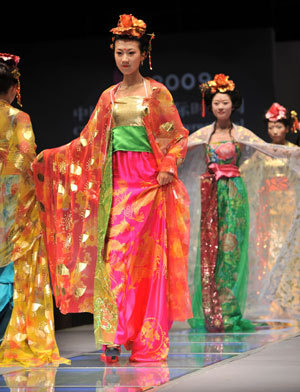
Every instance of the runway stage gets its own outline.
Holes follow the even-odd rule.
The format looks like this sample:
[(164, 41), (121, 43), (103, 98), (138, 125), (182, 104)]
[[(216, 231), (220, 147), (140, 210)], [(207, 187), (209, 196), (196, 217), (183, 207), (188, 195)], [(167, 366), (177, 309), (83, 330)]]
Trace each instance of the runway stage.
[(200, 333), (189, 329), (187, 324), (175, 323), (170, 332), (170, 354), (166, 363), (129, 363), (129, 353), (123, 352), (119, 363), (106, 366), (100, 359), (100, 352), (95, 349), (93, 338), (93, 326), (89, 325), (57, 331), (57, 340), (61, 355), (71, 359), (71, 366), (33, 368), (29, 369), (19, 368), (1, 368), (0, 391), (24, 392), (31, 391), (47, 392), (54, 391), (117, 391), (121, 392), (162, 391), (186, 392), (193, 391), (235, 391), (246, 392), (250, 391), (295, 392), (300, 391), (300, 325), (295, 322), (275, 322), (253, 333), (212, 334)]

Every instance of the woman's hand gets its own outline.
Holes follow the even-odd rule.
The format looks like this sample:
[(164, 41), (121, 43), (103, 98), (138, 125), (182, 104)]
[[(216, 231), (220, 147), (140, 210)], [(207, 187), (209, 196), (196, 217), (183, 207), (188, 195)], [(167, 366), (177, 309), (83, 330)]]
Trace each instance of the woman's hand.
[(170, 173), (166, 172), (159, 172), (158, 177), (157, 175), (157, 180), (160, 186), (161, 185), (165, 185), (169, 184), (173, 181), (174, 177), (174, 175)]

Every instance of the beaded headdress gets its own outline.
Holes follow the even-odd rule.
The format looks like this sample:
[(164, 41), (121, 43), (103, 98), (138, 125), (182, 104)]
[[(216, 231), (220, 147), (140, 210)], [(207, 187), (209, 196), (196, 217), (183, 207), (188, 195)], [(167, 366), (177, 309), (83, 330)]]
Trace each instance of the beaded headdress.
[(225, 93), (228, 91), (234, 91), (235, 87), (235, 85), (233, 81), (228, 79), (230, 77), (224, 74), (215, 74), (214, 79), (209, 81), (205, 83), (200, 84), (200, 88), (202, 95), (202, 117), (205, 117), (205, 99), (204, 101), (205, 94), (208, 90), (211, 94), (215, 94), (216, 92)]
[(17, 102), (20, 107), (22, 106), (21, 101), (21, 96), (20, 75), (21, 75), (17, 66), (20, 60), (20, 57), (12, 54), (4, 53), (0, 53), (0, 59), (2, 59), (5, 63), (7, 62), (13, 69), (11, 70), (11, 74), (13, 78), (17, 80), (17, 90), (16, 92)]
[[(115, 35), (126, 36), (141, 38), (145, 34), (146, 30), (146, 23), (142, 20), (135, 17), (131, 14), (124, 14), (120, 15), (117, 27), (113, 28), (109, 31)], [(154, 33), (148, 35), (150, 36), (149, 40), (147, 53), (149, 58), (149, 66), (152, 71), (151, 53), (152, 47), (152, 41), (155, 37)], [(114, 36), (112, 39), (113, 43), (115, 39)], [(111, 44), (111, 48), (114, 46)]]
[[(288, 110), (277, 102), (274, 102), (268, 110), (265, 115), (265, 117), (268, 121), (275, 122), (285, 119), (287, 119), (288, 114)], [(292, 122), (291, 131), (295, 133), (297, 133), (300, 129), (300, 125), (297, 116), (297, 112), (293, 110), (290, 113), (291, 119), (292, 117)]]

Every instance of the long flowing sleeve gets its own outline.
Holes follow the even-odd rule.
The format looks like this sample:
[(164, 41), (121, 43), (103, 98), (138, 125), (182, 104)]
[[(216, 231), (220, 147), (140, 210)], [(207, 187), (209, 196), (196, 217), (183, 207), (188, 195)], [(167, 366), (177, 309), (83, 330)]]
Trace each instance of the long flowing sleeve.
[(192, 316), (192, 311), (187, 279), (188, 267), (188, 254), (190, 229), (189, 198), (185, 186), (177, 177), (177, 167), (184, 161), (187, 149), (188, 130), (184, 128), (174, 103), (171, 95), (165, 86), (152, 80), (152, 93), (149, 99), (149, 113), (144, 119), (147, 132), (150, 143), (157, 162), (158, 170), (172, 173), (175, 177), (171, 184), (163, 187), (164, 191), (163, 196), (165, 200), (167, 218), (168, 242), (168, 286), (169, 320), (186, 320)]
[(158, 161), (158, 170), (171, 173), (177, 177), (177, 168), (184, 161), (187, 150), (188, 130), (183, 126), (178, 112), (174, 103), (173, 98), (169, 91), (164, 86), (153, 90), (152, 96), (150, 100), (151, 104), (151, 111), (145, 121), (151, 131), (150, 136), (148, 132), (150, 139), (154, 137), (156, 146), (155, 150)]
[(67, 145), (43, 151), (34, 162), (33, 168), (38, 200), (40, 204), (40, 214), (43, 226), (43, 232), (48, 256), (53, 287), (56, 303), (62, 313), (79, 312), (89, 312), (94, 314), (94, 320), (96, 344), (100, 346), (100, 342), (112, 343), (118, 319), (116, 304), (110, 289), (110, 280), (106, 270), (103, 249), (110, 212), (112, 197), (112, 168), (111, 129), (111, 111), (110, 90), (106, 90), (101, 96), (87, 124), (79, 136)]

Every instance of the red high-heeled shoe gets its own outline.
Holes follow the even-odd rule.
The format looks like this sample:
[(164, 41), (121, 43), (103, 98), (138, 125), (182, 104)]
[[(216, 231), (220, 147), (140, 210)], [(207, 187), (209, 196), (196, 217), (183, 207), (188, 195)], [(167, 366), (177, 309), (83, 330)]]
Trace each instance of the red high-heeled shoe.
[(103, 362), (108, 363), (113, 363), (118, 362), (120, 354), (121, 354), (121, 350), (120, 346), (109, 347), (105, 346), (105, 352), (101, 354), (100, 358)]

